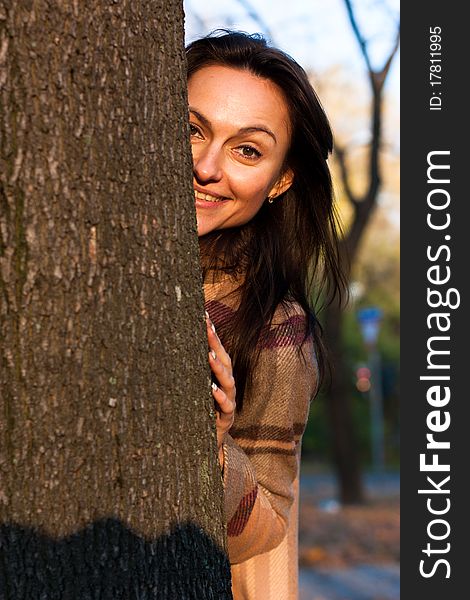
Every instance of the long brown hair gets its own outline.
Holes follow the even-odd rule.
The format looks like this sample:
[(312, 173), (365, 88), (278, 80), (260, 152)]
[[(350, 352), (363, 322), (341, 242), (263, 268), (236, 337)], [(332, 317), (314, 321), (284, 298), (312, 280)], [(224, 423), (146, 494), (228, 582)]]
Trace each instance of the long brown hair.
[(242, 268), (244, 276), (240, 289), (240, 305), (227, 331), (218, 332), (231, 357), (237, 390), (237, 409), (241, 410), (244, 396), (251, 384), (260, 348), (258, 343), (263, 327), (270, 325), (277, 306), (295, 301), (303, 308), (308, 318), (304, 340), (311, 334), (314, 339), (321, 383), (324, 377), (327, 361), (321, 326), (315, 313), (321, 306), (330, 302), (344, 290), (344, 278), (340, 266), (338, 247), (338, 225), (334, 205), (331, 180), (327, 159), (333, 148), (333, 139), (329, 122), (304, 70), (287, 54), (268, 45), (261, 35), (225, 30), (219, 30), (194, 42), (187, 46), (188, 81), (196, 71), (206, 66), (219, 65), (242, 69), (274, 82), (283, 93), (288, 106), (292, 132), (290, 147), (284, 164), (293, 171), (294, 177), (291, 188), (272, 203), (265, 202), (251, 221), (240, 227), (214, 231), (200, 238), (201, 261), (205, 281), (211, 272), (220, 270), (233, 275)]

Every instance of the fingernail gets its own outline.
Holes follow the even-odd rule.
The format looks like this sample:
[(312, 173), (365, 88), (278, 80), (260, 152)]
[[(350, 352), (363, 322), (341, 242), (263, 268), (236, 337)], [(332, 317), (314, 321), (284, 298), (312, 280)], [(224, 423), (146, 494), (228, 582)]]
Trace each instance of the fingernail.
[(208, 320), (210, 318), (209, 315), (208, 311), (206, 309), (205, 314), (205, 316)]
[(214, 333), (216, 333), (215, 325), (211, 322), (211, 328)]
[(215, 351), (213, 350), (211, 350), (211, 355), (214, 360), (216, 360), (217, 357)]
[(211, 386), (214, 391), (215, 391), (219, 388), (218, 387), (215, 382), (212, 382), (212, 386)]

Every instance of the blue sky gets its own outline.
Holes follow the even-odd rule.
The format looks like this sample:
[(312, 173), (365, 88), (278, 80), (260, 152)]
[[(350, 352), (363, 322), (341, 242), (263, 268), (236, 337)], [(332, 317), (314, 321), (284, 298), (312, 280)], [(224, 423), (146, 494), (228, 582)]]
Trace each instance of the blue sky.
[[(269, 0), (188, 0), (184, 0), (186, 19), (186, 36), (188, 41), (219, 27), (230, 27), (251, 32), (258, 31), (265, 33), (267, 28), (272, 34), (273, 42), (291, 55), (307, 70), (322, 71), (335, 64), (343, 64), (360, 77), (363, 73), (364, 65), (357, 42), (354, 37), (349, 23), (343, 0)], [(392, 44), (399, 12), (399, 0), (387, 0), (383, 2), (376, 0), (356, 0), (354, 7), (363, 34), (368, 40), (374, 66), (380, 66)], [(388, 92), (398, 98), (399, 92), (399, 56), (396, 56), (388, 82)], [(253, 7), (260, 19), (250, 17), (249, 7)]]

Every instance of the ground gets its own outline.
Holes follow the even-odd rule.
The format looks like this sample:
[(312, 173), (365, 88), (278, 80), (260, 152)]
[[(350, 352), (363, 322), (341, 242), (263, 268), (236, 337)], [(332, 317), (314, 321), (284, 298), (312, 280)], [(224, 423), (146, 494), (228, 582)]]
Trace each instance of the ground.
[(341, 507), (337, 500), (337, 490), (334, 476), (330, 473), (317, 472), (308, 466), (302, 469), (300, 504), (299, 537), (299, 549), (301, 600), (396, 600), (399, 595), (399, 473), (369, 473), (364, 478), (366, 501), (363, 505)]
[(301, 510), (301, 523), (299, 556), (300, 564), (307, 566), (328, 566), (340, 567), (366, 563), (382, 563), (399, 562), (399, 499), (374, 499), (361, 506), (344, 507), (336, 512), (325, 512), (304, 499)]

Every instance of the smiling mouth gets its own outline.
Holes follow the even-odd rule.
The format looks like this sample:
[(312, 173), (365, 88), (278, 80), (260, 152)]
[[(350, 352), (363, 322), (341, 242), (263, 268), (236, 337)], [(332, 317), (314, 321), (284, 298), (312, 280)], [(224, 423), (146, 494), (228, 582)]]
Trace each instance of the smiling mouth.
[(194, 190), (195, 198), (201, 200), (215, 203), (225, 201), (229, 199), (225, 197), (218, 197), (214, 196)]

